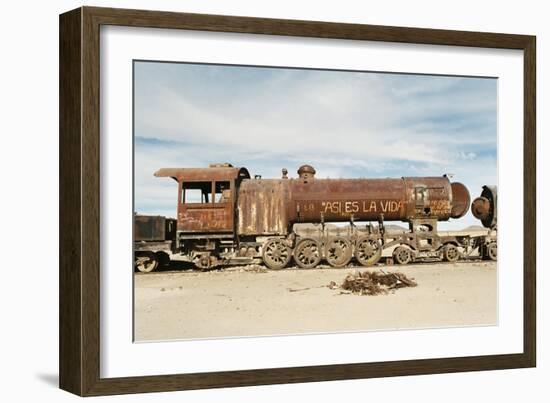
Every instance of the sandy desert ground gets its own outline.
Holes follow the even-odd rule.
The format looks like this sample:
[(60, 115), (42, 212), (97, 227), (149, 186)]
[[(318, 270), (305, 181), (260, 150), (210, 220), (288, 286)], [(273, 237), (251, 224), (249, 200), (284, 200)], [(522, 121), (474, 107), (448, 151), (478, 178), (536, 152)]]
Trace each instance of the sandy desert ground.
[(476, 262), (418, 264), (403, 266), (379, 266), (368, 270), (399, 271), (418, 282), (418, 287), (399, 289), (386, 295), (368, 296), (342, 294), (340, 290), (326, 287), (332, 281), (340, 284), (347, 274), (364, 268), (347, 268), (343, 269), (319, 268), (309, 270), (287, 269), (280, 271), (267, 271), (258, 268), (235, 268), (209, 272), (169, 271), (135, 275), (135, 340), (140, 341), (311, 333), (413, 328), (448, 327), (470, 325), (492, 325), (497, 323), (497, 266), (495, 262), (476, 261)]

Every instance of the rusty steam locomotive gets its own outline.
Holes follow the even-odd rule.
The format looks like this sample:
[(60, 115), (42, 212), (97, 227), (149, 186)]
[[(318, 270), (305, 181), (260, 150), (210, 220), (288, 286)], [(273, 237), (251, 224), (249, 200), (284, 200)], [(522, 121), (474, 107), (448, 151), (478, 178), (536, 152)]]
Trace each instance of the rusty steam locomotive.
[[(423, 257), (438, 258), (453, 262), (475, 250), (484, 258), (496, 260), (496, 188), (484, 187), (482, 194), (472, 204), (472, 213), (488, 229), (477, 234), (458, 232), (437, 232), (437, 222), (464, 217), (470, 206), (470, 193), (462, 183), (450, 181), (449, 177), (413, 177), (374, 179), (316, 179), (314, 167), (303, 164), (298, 170), (298, 178), (289, 178), (285, 168), (280, 179), (263, 179), (259, 176), (251, 177), (247, 169), (225, 164), (213, 164), (206, 168), (162, 168), (154, 174), (158, 177), (170, 177), (177, 182), (177, 219), (154, 216), (134, 215), (134, 251), (136, 268), (146, 273), (171, 260), (181, 260), (194, 263), (200, 270), (231, 264), (246, 264), (264, 262), (270, 269), (283, 269), (293, 259), (301, 268), (312, 268), (324, 260), (333, 267), (345, 267), (353, 258), (364, 267), (376, 264), (382, 257), (384, 251), (391, 251), (390, 259), (399, 264), (405, 264)], [(384, 224), (389, 221), (408, 222), (409, 230), (387, 230)], [(304, 230), (299, 230), (300, 224), (311, 224)], [(345, 226), (333, 225), (347, 221)]]

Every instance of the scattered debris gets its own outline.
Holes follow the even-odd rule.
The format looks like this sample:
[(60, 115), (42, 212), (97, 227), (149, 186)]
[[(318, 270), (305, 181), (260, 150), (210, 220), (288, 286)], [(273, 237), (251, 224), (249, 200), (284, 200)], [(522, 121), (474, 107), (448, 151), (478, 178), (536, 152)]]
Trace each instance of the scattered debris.
[(253, 264), (255, 265), (251, 265), (245, 266), (245, 271), (250, 272), (267, 273), (268, 271), (266, 267), (262, 265), (261, 265)]
[(311, 287), (307, 287), (305, 288), (298, 288), (294, 289), (292, 288), (288, 288), (286, 289), (290, 292), (295, 292), (309, 290), (310, 288)]
[(348, 274), (341, 285), (333, 281), (329, 283), (328, 288), (333, 289), (341, 289), (349, 292), (340, 291), (343, 294), (351, 293), (359, 295), (372, 295), (387, 294), (389, 291), (405, 287), (416, 287), (417, 283), (400, 272), (388, 273), (382, 271), (376, 272), (362, 271)]
[(256, 264), (249, 264), (251, 265), (237, 266), (229, 268), (222, 268), (215, 270), (209, 271), (212, 272), (247, 272), (266, 273), (269, 271), (268, 270), (265, 266)]
[[(319, 288), (324, 288), (327, 286), (325, 285), (322, 285), (313, 287), (297, 288), (287, 288), (288, 291), (291, 292), (305, 291), (307, 290)], [(331, 283), (333, 283), (332, 281)]]

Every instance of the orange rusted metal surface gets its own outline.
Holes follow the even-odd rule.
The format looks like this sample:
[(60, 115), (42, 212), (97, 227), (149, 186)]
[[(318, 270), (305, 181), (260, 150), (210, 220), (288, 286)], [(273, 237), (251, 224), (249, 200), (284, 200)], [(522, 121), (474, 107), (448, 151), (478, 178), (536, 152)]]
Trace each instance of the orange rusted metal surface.
[[(469, 192), (460, 182), (451, 183), (448, 177), (413, 177), (374, 179), (323, 179), (315, 177), (316, 170), (311, 165), (303, 165), (298, 170), (298, 178), (288, 178), (285, 171), (281, 179), (251, 179), (247, 170), (226, 164), (205, 168), (162, 168), (154, 176), (171, 177), (179, 182), (178, 213), (178, 231), (193, 233), (224, 232), (245, 235), (287, 235), (294, 223), (304, 223), (363, 221), (409, 221), (416, 218), (431, 218), (442, 221), (463, 216), (467, 211), (470, 204)], [(187, 194), (197, 192), (196, 200), (187, 200)]]
[(229, 164), (216, 164), (216, 166), (207, 168), (161, 168), (153, 174), (157, 177), (170, 177), (178, 181), (202, 181), (225, 180), (230, 180), (240, 178), (245, 179), (250, 177), (247, 168), (234, 167)]
[(289, 230), (288, 226), (289, 222), (288, 214), (289, 204), (289, 185), (293, 180), (281, 179), (255, 179), (251, 180), (243, 180), (238, 191), (237, 209), (238, 221), (238, 233), (247, 235), (251, 234), (258, 235), (286, 235)]
[[(291, 199), (290, 220), (297, 222), (343, 222), (351, 220), (358, 221), (377, 221), (382, 218), (386, 221), (408, 221), (413, 218), (420, 217), (428, 217), (435, 218), (441, 221), (448, 220), (451, 216), (453, 205), (451, 185), (447, 177), (415, 177), (417, 178), (381, 179), (323, 179), (311, 178), (307, 180), (289, 180)], [(460, 199), (461, 205), (469, 206), (469, 194), (461, 196), (467, 200)]]
[(451, 183), (452, 193), (452, 201), (451, 218), (457, 219), (465, 215), (469, 209), (470, 203), (470, 195), (468, 190), (462, 183), (456, 182)]
[(469, 192), (460, 182), (451, 183), (446, 176), (436, 177), (416, 177), (373, 179), (315, 179), (315, 170), (308, 165), (299, 169), (299, 179), (276, 179), (246, 180), (241, 183), (238, 193), (239, 234), (287, 234), (294, 223), (342, 222), (355, 221), (400, 221), (407, 222), (416, 218), (430, 218), (442, 221), (463, 216), (467, 212), (470, 202)]
[(236, 189), (239, 185), (241, 180), (251, 178), (246, 168), (234, 167), (230, 164), (213, 164), (207, 168), (163, 168), (154, 173), (156, 177), (170, 177), (178, 182), (177, 229), (182, 232), (189, 233), (234, 233), (234, 228)]

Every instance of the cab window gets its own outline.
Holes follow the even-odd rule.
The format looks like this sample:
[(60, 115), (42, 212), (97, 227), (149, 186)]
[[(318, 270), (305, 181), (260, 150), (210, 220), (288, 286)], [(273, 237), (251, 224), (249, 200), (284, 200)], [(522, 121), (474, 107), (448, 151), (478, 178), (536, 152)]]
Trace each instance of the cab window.
[(210, 198), (211, 186), (211, 182), (186, 182), (182, 184), (182, 203), (189, 204), (200, 204), (209, 203)]
[(227, 203), (231, 201), (231, 197), (230, 182), (228, 181), (219, 181), (215, 183), (215, 189), (214, 202), (217, 203)]

